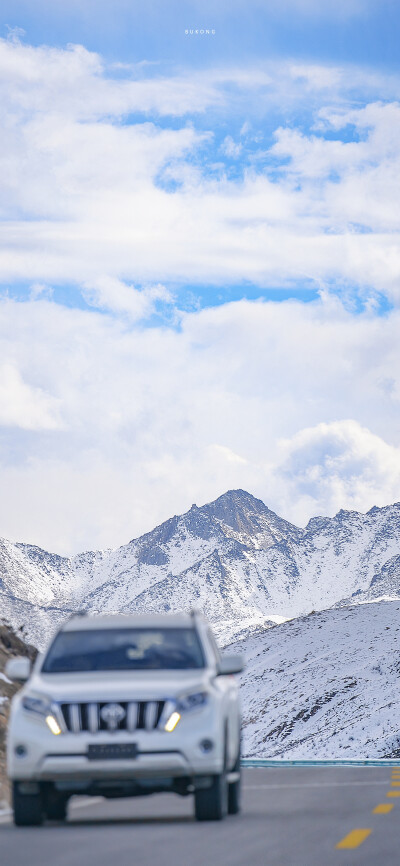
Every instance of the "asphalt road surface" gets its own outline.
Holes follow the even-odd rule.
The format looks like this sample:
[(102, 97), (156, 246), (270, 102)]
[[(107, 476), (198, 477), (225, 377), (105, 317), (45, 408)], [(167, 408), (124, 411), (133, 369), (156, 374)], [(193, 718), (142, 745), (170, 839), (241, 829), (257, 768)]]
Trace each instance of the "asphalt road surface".
[(76, 799), (70, 802), (68, 822), (64, 824), (49, 823), (39, 828), (15, 828), (8, 818), (3, 817), (0, 824), (0, 866), (137, 866), (260, 866), (378, 866), (400, 865), (400, 762), (399, 768), (345, 767), (290, 767), (244, 770), (243, 814), (215, 823), (195, 823), (192, 814), (192, 799), (167, 794), (126, 800)]

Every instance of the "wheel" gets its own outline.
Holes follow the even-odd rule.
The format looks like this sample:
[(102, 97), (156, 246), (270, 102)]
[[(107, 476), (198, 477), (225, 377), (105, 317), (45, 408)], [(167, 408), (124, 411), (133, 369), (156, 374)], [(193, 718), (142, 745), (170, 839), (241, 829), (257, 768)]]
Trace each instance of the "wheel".
[(237, 814), (240, 812), (241, 804), (241, 769), (240, 760), (241, 756), (240, 745), (239, 746), (239, 752), (232, 771), (239, 774), (237, 780), (229, 783), (228, 786), (228, 814)]
[(47, 819), (53, 821), (61, 821), (65, 820), (67, 813), (68, 796), (56, 790), (55, 786), (51, 783), (43, 783), (41, 787), (42, 793), (44, 813)]
[(61, 795), (52, 792), (46, 799), (44, 809), (47, 820), (58, 821), (63, 821), (66, 819), (67, 811), (67, 799)]
[(33, 793), (23, 793), (20, 789), (20, 783), (14, 781), (12, 794), (14, 817), (14, 822), (16, 826), (38, 826), (42, 824), (43, 820), (43, 804), (41, 792)]
[(212, 784), (209, 788), (196, 790), (194, 795), (195, 799), (195, 818), (199, 821), (212, 821), (221, 820), (226, 816), (228, 809), (228, 788), (225, 770), (223, 773), (213, 776)]

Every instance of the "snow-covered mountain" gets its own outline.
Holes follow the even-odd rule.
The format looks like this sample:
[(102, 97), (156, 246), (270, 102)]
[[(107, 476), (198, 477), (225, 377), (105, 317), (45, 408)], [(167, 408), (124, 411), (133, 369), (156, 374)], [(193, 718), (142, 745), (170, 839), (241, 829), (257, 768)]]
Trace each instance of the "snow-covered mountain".
[(194, 605), (203, 609), (223, 643), (246, 629), (267, 625), (335, 605), (346, 599), (346, 603), (384, 597), (397, 598), (400, 594), (396, 570), (400, 557), (400, 503), (382, 508), (373, 508), (366, 514), (342, 511), (332, 518), (313, 518), (303, 530), (276, 516), (263, 502), (240, 489), (226, 493), (213, 502), (201, 507), (193, 505), (187, 513), (173, 517), (150, 532), (115, 550), (83, 553), (69, 559), (48, 553), (32, 545), (0, 541), (0, 614), (16, 627), (25, 624), (28, 637), (39, 645), (45, 641), (51, 628), (71, 610), (82, 607), (94, 612), (186, 609)]
[(400, 603), (382, 601), (312, 614), (257, 633), (231, 646), (231, 651), (244, 651), (247, 659), (246, 671), (242, 676), (241, 693), (244, 722), (244, 752), (246, 756), (292, 759), (332, 759), (400, 757), (400, 696), (399, 685), (400, 663)]
[(245, 651), (248, 661), (242, 684), (246, 755), (297, 758), (400, 756), (400, 738), (398, 734), (398, 680), (400, 666), (400, 503), (363, 513), (341, 511), (333, 518), (313, 518), (304, 529), (293, 526), (245, 491), (235, 490), (200, 508), (195, 505), (185, 514), (175, 517), (116, 550), (83, 553), (70, 559), (51, 554), (32, 545), (0, 541), (0, 616), (17, 628), (24, 624), (26, 637), (41, 648), (56, 625), (70, 612), (82, 606), (91, 612), (187, 609), (194, 605), (203, 609), (221, 642)]

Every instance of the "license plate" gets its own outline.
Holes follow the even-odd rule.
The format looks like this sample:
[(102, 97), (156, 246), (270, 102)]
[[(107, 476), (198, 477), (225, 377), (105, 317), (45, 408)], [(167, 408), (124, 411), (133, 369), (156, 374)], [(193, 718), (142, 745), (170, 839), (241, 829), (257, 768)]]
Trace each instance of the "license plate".
[(136, 759), (138, 752), (137, 743), (133, 743), (131, 744), (101, 744), (89, 745), (87, 755), (89, 760), (113, 760)]

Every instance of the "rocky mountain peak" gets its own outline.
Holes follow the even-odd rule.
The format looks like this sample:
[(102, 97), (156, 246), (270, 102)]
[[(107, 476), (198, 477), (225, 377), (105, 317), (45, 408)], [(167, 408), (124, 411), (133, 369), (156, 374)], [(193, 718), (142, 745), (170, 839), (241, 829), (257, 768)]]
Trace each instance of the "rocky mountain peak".
[(228, 526), (236, 532), (242, 532), (251, 535), (265, 527), (265, 519), (269, 516), (273, 519), (278, 519), (276, 514), (268, 509), (263, 502), (252, 495), (241, 489), (227, 491), (214, 501), (204, 506), (200, 509), (202, 512)]
[(69, 610), (84, 606), (93, 611), (186, 609), (200, 604), (214, 625), (224, 636), (233, 634), (245, 616), (253, 625), (275, 617), (281, 620), (334, 605), (344, 599), (382, 596), (400, 597), (399, 559), (400, 555), (400, 505), (371, 509), (368, 515), (342, 510), (334, 517), (314, 517), (305, 529), (299, 528), (278, 516), (259, 499), (244, 490), (233, 488), (204, 506), (193, 505), (183, 514), (172, 517), (149, 532), (116, 550), (86, 553), (67, 560), (29, 545), (0, 542), (0, 608), (14, 625), (29, 624), (29, 636), (42, 644), (50, 630)]

